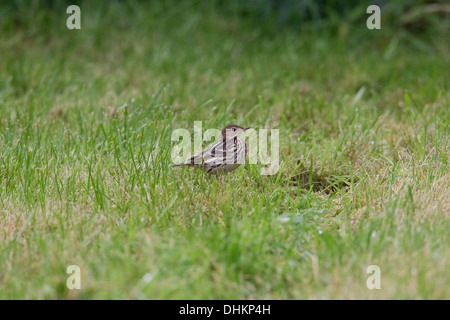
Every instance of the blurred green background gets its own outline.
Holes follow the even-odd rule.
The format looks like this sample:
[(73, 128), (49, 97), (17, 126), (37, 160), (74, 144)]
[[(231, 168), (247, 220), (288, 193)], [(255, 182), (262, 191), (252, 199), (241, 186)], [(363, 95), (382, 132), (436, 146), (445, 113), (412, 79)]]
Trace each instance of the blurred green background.
[[(311, 298), (366, 299), (450, 299), (449, 170), (449, 131), (450, 9), (447, 1), (290, 1), (286, 0), (146, 1), (10, 1), (0, 3), (0, 298), (7, 299), (173, 299), (288, 299)], [(203, 121), (203, 128), (221, 128), (229, 123), (280, 130), (280, 172), (273, 176), (261, 176), (255, 166), (245, 165), (232, 174), (210, 180), (200, 172), (183, 168), (171, 169), (171, 132), (177, 128), (193, 129), (193, 121)], [(68, 290), (66, 266), (79, 264), (82, 274), (82, 290)], [(374, 264), (382, 269), (382, 290), (368, 290), (366, 266)], [(366, 8), (372, 3), (381, 7), (381, 30), (368, 30)], [(81, 30), (66, 29), (68, 4), (81, 6)]]

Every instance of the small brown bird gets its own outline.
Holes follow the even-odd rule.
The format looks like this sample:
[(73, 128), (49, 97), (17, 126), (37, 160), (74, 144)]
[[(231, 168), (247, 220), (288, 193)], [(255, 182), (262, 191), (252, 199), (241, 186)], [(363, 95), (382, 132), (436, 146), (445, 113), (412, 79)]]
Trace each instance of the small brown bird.
[(242, 127), (231, 123), (222, 129), (222, 140), (216, 143), (209, 148), (198, 154), (193, 156), (183, 163), (174, 165), (172, 167), (183, 166), (188, 166), (202, 169), (211, 176), (211, 174), (227, 173), (237, 169), (240, 165), (244, 163), (247, 150), (246, 142), (239, 136), (246, 130), (250, 129), (250, 127)]

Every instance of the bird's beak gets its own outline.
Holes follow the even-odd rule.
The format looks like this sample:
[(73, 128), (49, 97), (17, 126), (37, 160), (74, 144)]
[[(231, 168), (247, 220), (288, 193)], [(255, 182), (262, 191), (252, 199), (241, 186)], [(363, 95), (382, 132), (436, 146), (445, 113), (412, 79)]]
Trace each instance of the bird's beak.
[(252, 127), (244, 127), (242, 128), (244, 132), (245, 131), (251, 128)]

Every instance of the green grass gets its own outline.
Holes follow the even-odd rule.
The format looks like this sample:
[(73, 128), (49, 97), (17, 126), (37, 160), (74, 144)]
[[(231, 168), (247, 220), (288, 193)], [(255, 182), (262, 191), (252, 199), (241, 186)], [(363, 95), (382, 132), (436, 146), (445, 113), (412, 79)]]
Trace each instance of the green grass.
[[(450, 299), (449, 105), (450, 51), (446, 34), (416, 35), (384, 26), (381, 31), (367, 31), (364, 20), (359, 26), (341, 22), (339, 30), (313, 32), (310, 26), (301, 31), (282, 27), (271, 33), (237, 16), (227, 16), (205, 5), (200, 9), (188, 2), (171, 7), (134, 2), (130, 5), (99, 6), (82, 5), (82, 29), (76, 32), (65, 29), (66, 10), (23, 9), (15, 12), (0, 8), (0, 226), (0, 299), (99, 299), (103, 298), (174, 299), (299, 299), (308, 298), (401, 299)], [(203, 128), (221, 128), (228, 123), (280, 129), (280, 173), (274, 176), (260, 176), (257, 167), (247, 164), (233, 173), (210, 181), (205, 173), (186, 168), (171, 168), (171, 132), (178, 127), (193, 130), (194, 121), (203, 121)], [(66, 268), (73, 264), (81, 266), (82, 290), (68, 290)], [(369, 290), (366, 286), (368, 265), (381, 267), (381, 290)]]

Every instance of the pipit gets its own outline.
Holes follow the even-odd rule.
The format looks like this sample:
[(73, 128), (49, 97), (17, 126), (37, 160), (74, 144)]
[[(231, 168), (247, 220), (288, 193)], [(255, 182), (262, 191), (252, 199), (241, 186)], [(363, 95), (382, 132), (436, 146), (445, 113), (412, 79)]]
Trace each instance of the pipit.
[(211, 176), (211, 174), (227, 173), (237, 169), (240, 165), (244, 163), (247, 151), (247, 147), (244, 139), (241, 138), (242, 133), (251, 127), (242, 127), (231, 123), (222, 129), (222, 140), (216, 143), (209, 148), (200, 153), (193, 156), (184, 162), (180, 164), (173, 165), (173, 167), (182, 166), (196, 167), (202, 169)]

